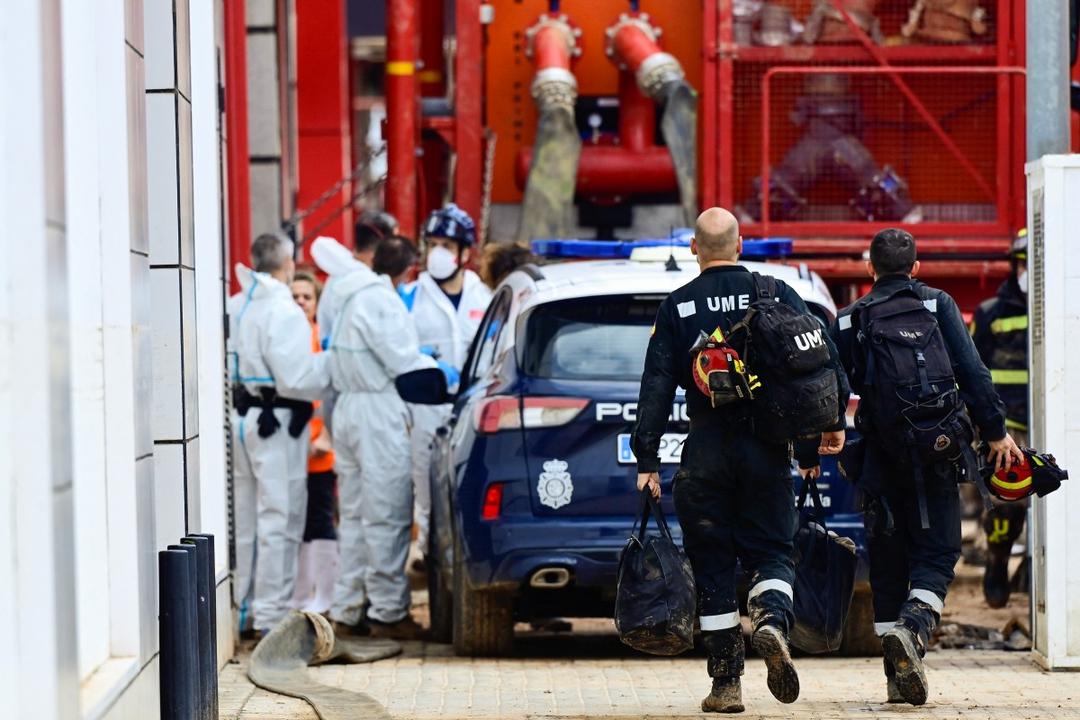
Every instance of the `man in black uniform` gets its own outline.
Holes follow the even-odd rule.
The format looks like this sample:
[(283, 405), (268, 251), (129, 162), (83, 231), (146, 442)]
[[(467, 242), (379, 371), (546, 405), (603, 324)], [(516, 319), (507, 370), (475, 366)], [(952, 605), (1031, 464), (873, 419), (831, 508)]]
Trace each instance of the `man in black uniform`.
[[(678, 385), (686, 389), (690, 430), (673, 490), (676, 510), (684, 533), (684, 545), (695, 574), (701, 629), (714, 688), (701, 704), (705, 712), (742, 712), (741, 685), (745, 655), (735, 583), (736, 562), (741, 562), (751, 584), (747, 605), (754, 630), (752, 645), (767, 663), (769, 689), (783, 703), (795, 702), (799, 693), (798, 677), (788, 651), (787, 636), (792, 623), (793, 539), (796, 530), (790, 444), (763, 441), (754, 434), (749, 402), (738, 402), (714, 408), (709, 398), (694, 386), (691, 350), (702, 332), (709, 336), (718, 327), (726, 333), (743, 318), (750, 303), (757, 297), (753, 275), (737, 261), (743, 245), (734, 215), (714, 207), (699, 216), (692, 245), (702, 271), (701, 275), (662, 301), (646, 358), (633, 441), (638, 471), (638, 486), (660, 496), (658, 449)], [(841, 392), (835, 427), (821, 437), (820, 448), (822, 453), (837, 454), (843, 445), (846, 392)], [(798, 453), (804, 473), (817, 472), (819, 444), (816, 437)], [(803, 300), (783, 282), (776, 281), (777, 300), (809, 315)], [(846, 386), (832, 343), (827, 342), (840, 387)]]
[(969, 445), (957, 461), (916, 467), (895, 460), (901, 436), (893, 432), (875, 432), (872, 422), (865, 422), (866, 396), (874, 392), (863, 376), (868, 352), (858, 318), (871, 303), (897, 302), (891, 299), (908, 287), (934, 317), (946, 349), (960, 397), (991, 450), (990, 460), (999, 466), (1011, 466), (1013, 460), (1022, 461), (1022, 454), (1006, 431), (1004, 409), (952, 297), (913, 279), (919, 269), (914, 238), (902, 229), (886, 229), (873, 237), (867, 269), (875, 281), (870, 293), (840, 312), (831, 332), (855, 392), (864, 393), (856, 418), (856, 428), (865, 435), (865, 451), (858, 483), (864, 493), (864, 516), (870, 560), (870, 580), (874, 597), (875, 629), (882, 638), (889, 702), (907, 702), (917, 706), (926, 702), (928, 688), (922, 660), (930, 636), (940, 619), (946, 595), (961, 549), (960, 508), (958, 482), (972, 459)]
[[(983, 302), (976, 310), (971, 328), (972, 337), (982, 360), (990, 370), (992, 381), (1006, 408), (1006, 425), (1020, 446), (1028, 443), (1028, 385), (1029, 379), (1027, 289), (1027, 234), (1023, 229), (1015, 239), (1010, 255), (1012, 273), (1002, 284), (995, 296)], [(992, 508), (984, 513), (983, 524), (987, 539), (987, 558), (983, 585), (986, 602), (990, 607), (1001, 608), (1008, 604), (1010, 593), (1008, 563), (1014, 542), (1020, 537), (1024, 527), (1029, 501), (1005, 502), (994, 499)]]

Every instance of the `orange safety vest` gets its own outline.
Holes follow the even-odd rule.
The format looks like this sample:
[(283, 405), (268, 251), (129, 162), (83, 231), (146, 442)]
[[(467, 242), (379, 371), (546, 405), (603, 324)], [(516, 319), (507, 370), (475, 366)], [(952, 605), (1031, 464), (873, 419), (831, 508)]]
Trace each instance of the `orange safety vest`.
[[(335, 458), (332, 451), (324, 455), (318, 456), (313, 455), (309, 456), (308, 470), (309, 474), (328, 472), (333, 470)], [(325, 425), (321, 410), (321, 402), (317, 400), (313, 402), (315, 413), (310, 421), (310, 435), (312, 443), (319, 437)], [(312, 322), (312, 350), (316, 353), (321, 352), (321, 347), (319, 327), (317, 322)]]

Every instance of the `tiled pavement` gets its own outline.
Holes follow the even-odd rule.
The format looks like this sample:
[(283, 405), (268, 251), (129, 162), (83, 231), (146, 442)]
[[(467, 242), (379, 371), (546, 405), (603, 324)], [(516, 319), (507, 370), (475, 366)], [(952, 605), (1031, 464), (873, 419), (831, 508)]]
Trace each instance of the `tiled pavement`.
[[(671, 718), (702, 717), (697, 703), (709, 688), (702, 657), (663, 659), (632, 655), (609, 636), (580, 639), (559, 637), (528, 641), (515, 659), (457, 659), (447, 646), (410, 644), (402, 657), (368, 665), (330, 666), (309, 670), (320, 682), (367, 693), (385, 706), (394, 718), (454, 720), (469, 718), (516, 720), (551, 718)], [(931, 702), (922, 708), (886, 706), (880, 659), (799, 659), (803, 690), (800, 701), (787, 707), (774, 701), (766, 689), (764, 665), (750, 658), (743, 686), (748, 718), (1006, 718), (1010, 720), (1080, 718), (1080, 674), (1040, 672), (1024, 654), (970, 651), (939, 651), (928, 656)], [(222, 717), (231, 720), (317, 720), (316, 715), (301, 701), (274, 695), (255, 688), (246, 680), (244, 656), (222, 674)]]

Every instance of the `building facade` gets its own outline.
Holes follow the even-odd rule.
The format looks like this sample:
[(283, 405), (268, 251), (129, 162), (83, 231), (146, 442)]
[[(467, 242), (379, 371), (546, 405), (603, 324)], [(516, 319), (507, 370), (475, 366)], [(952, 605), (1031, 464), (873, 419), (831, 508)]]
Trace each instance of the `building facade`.
[(24, 2), (7, 1), (0, 36), (0, 140), (4, 162), (0, 171), (0, 258), (0, 492), (0, 634), (0, 693), (7, 718), (154, 718), (159, 713), (157, 552), (192, 532), (212, 533), (219, 539), (216, 561), (219, 663), (233, 654), (231, 604), (229, 600), (227, 414), (223, 331), (227, 265), (222, 185), (225, 139), (221, 119), (223, 0), (47, 0)]

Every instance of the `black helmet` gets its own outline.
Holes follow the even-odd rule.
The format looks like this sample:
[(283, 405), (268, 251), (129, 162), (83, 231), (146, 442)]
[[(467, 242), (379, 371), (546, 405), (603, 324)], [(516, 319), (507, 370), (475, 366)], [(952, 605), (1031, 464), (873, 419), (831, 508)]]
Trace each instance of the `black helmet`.
[(453, 203), (449, 203), (444, 207), (432, 212), (427, 221), (424, 229), (425, 237), (442, 237), (452, 239), (466, 248), (476, 243), (476, 229), (475, 224), (470, 215)]

